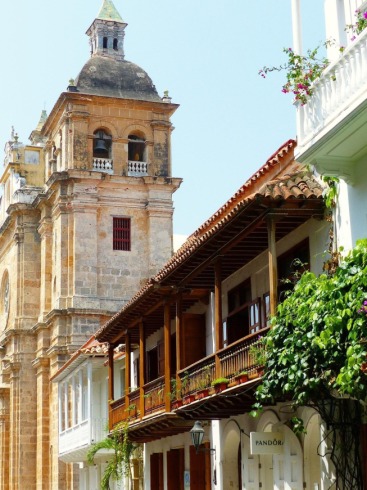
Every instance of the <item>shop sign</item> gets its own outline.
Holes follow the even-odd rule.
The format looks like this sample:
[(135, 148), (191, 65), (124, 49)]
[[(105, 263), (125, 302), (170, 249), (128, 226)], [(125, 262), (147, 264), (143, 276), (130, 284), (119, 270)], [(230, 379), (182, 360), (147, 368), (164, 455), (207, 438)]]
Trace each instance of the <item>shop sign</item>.
[(283, 433), (279, 432), (250, 432), (250, 450), (252, 455), (259, 454), (279, 454), (283, 453), (284, 445), (284, 437)]

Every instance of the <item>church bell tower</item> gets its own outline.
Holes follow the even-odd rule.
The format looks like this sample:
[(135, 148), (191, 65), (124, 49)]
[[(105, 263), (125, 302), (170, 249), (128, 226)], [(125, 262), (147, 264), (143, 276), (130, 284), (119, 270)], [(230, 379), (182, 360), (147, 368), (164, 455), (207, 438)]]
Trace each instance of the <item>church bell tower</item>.
[[(58, 461), (57, 445), (58, 421), (52, 414), (57, 413), (57, 387), (48, 381), (80, 345), (123, 306), (148, 278), (157, 272), (172, 255), (172, 239), (173, 193), (180, 187), (181, 179), (172, 177), (171, 156), (171, 117), (178, 107), (166, 94), (160, 97), (149, 75), (139, 66), (125, 59), (124, 50), (125, 23), (111, 0), (104, 0), (100, 11), (88, 30), (91, 54), (76, 78), (59, 97), (48, 116), (42, 115), (42, 122), (32, 134), (32, 148), (20, 147), (18, 141), (10, 143), (3, 182), (15, 176), (9, 167), (16, 165), (19, 181), (15, 203), (13, 194), (7, 193), (0, 203), (0, 217), (7, 226), (0, 229), (0, 298), (6, 298), (6, 318), (0, 338), (1, 356), (7, 361), (0, 364), (0, 406), (4, 406), (17, 422), (6, 436), (0, 432), (0, 459), (7, 460), (11, 454), (9, 467), (0, 479), (0, 489), (66, 489), (71, 476), (64, 464)], [(28, 154), (32, 161), (21, 160)], [(1, 479), (8, 481), (1, 487)], [(29, 429), (30, 419), (34, 425)]]

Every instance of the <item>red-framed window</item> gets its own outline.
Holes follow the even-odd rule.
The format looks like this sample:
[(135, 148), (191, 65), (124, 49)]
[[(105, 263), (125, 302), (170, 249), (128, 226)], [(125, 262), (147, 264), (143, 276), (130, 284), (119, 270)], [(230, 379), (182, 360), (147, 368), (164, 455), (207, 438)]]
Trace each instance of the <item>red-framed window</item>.
[(113, 250), (117, 250), (130, 251), (131, 249), (131, 219), (127, 218), (113, 217)]

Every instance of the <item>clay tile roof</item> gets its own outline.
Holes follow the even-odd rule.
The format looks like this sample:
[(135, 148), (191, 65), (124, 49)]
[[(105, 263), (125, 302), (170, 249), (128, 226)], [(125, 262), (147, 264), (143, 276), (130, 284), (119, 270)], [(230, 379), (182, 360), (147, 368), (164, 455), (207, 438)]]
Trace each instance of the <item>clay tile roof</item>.
[(293, 151), (296, 144), (294, 140), (290, 140), (275, 152), (261, 168), (212, 216), (191, 235), (158, 273), (145, 284), (120, 311), (96, 332), (96, 338), (106, 338), (106, 334), (121, 316), (132, 310), (157, 288), (158, 284), (163, 285), (163, 281), (174, 271), (183, 264), (214, 235), (221, 232), (230, 221), (238, 215), (247, 206), (259, 201), (265, 200), (269, 203), (279, 200), (287, 201), (314, 200), (322, 200), (323, 187), (306, 168), (294, 160)]
[(226, 203), (222, 206), (206, 221), (194, 232), (194, 235), (201, 233), (203, 231), (237, 204), (240, 199), (249, 194), (264, 180), (269, 179), (269, 175), (273, 171), (281, 171), (282, 165), (285, 166), (293, 159), (294, 149), (296, 146), (296, 140), (290, 139), (271, 155), (262, 167), (261, 167), (250, 177)]
[[(68, 374), (87, 357), (96, 357), (105, 358), (108, 353), (108, 348), (109, 346), (107, 342), (99, 342), (94, 335), (86, 341), (76, 352), (74, 352), (68, 360), (51, 379), (52, 380), (59, 377), (62, 374)], [(115, 356), (121, 357), (121, 348), (117, 347), (115, 350)]]

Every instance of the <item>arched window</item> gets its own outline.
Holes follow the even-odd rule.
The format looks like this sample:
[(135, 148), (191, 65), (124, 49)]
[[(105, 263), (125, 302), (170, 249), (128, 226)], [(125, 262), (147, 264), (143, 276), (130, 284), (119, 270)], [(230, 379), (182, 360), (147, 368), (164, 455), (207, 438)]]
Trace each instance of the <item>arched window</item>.
[(128, 143), (128, 161), (145, 162), (146, 160), (146, 151), (145, 153), (146, 143), (144, 137), (141, 135), (130, 134), (128, 138), (129, 142)]
[(102, 129), (98, 129), (94, 134), (93, 147), (93, 157), (96, 158), (107, 158), (107, 159), (111, 158), (112, 141), (112, 137)]
[(113, 43), (113, 48), (116, 52), (118, 49), (118, 39), (116, 38), (114, 38)]
[(107, 37), (103, 37), (103, 49), (107, 49), (108, 47), (108, 39)]

